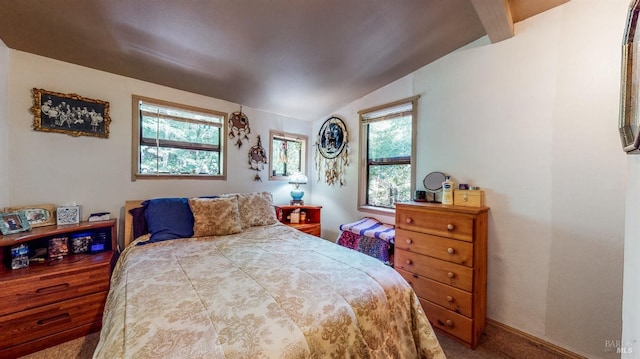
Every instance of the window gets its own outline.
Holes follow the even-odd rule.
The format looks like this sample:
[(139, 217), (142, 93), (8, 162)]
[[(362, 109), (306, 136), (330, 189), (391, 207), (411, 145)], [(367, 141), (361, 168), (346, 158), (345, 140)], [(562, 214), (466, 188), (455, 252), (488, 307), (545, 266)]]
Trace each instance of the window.
[(306, 174), (306, 159), (307, 153), (306, 149), (307, 143), (307, 137), (302, 135), (274, 131), (270, 131), (270, 149), (269, 180), (287, 180), (287, 177), (298, 172)]
[(133, 175), (133, 180), (144, 178), (183, 178), (226, 179), (225, 146), (225, 127), (227, 114), (215, 111), (187, 106), (133, 95), (133, 134), (134, 138)]
[(359, 203), (361, 208), (368, 208), (395, 209), (395, 203), (411, 200), (414, 187), (415, 169), (413, 165), (415, 157), (415, 147), (417, 104), (418, 96), (365, 110), (359, 112), (360, 118), (360, 162)]

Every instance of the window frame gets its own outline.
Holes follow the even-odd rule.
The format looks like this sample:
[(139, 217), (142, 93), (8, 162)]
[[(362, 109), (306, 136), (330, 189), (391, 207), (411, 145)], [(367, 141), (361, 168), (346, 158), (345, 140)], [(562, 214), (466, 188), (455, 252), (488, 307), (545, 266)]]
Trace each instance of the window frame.
[(308, 153), (308, 137), (304, 135), (273, 130), (270, 130), (269, 139), (269, 155), (270, 159), (268, 172), (270, 181), (286, 181), (290, 175), (295, 173), (291, 172), (288, 176), (281, 176), (273, 175), (273, 166), (275, 161), (273, 156), (274, 150), (274, 138), (283, 139), (289, 141), (300, 141), (301, 145), (300, 164), (301, 170), (300, 172), (307, 176), (307, 165), (306, 165)]
[[(388, 215), (396, 213), (394, 208), (374, 206), (367, 203), (368, 183), (368, 168), (369, 164), (368, 151), (368, 124), (377, 120), (367, 120), (363, 117), (367, 114), (398, 106), (405, 104), (411, 103), (412, 107), (411, 112), (412, 119), (411, 130), (411, 156), (409, 160), (410, 170), (410, 194), (415, 193), (416, 183), (416, 164), (417, 142), (417, 129), (418, 99), (421, 97), (418, 95), (358, 111), (359, 119), (359, 140), (360, 144), (358, 194), (358, 210), (361, 211)], [(406, 163), (406, 158), (402, 161)], [(393, 163), (384, 163), (388, 165)]]
[[(227, 145), (226, 136), (228, 124), (228, 114), (224, 112), (192, 106), (133, 94), (132, 97), (132, 157), (131, 161), (132, 169), (132, 181), (143, 179), (183, 179), (226, 180), (227, 174)], [(139, 172), (140, 164), (140, 146), (145, 144), (141, 137), (141, 121), (139, 105), (140, 101), (154, 105), (182, 110), (207, 114), (217, 117), (221, 117), (219, 152), (221, 174), (216, 175), (208, 174), (168, 174), (164, 173), (148, 174), (143, 174)], [(167, 144), (173, 144), (172, 148), (178, 148), (189, 149), (189, 146), (181, 146), (179, 141), (161, 140)], [(206, 145), (199, 147), (208, 147)]]

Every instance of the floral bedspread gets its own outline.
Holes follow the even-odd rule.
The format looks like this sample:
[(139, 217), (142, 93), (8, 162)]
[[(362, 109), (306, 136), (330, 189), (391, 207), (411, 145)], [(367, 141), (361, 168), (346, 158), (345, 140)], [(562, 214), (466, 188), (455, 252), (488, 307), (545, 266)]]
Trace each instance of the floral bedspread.
[(102, 330), (94, 358), (421, 358), (445, 358), (430, 325), (411, 287), (392, 269), (376, 259), (276, 223), (270, 226), (253, 227), (234, 235), (173, 240), (140, 246), (130, 245), (120, 258), (114, 272), (105, 311)]

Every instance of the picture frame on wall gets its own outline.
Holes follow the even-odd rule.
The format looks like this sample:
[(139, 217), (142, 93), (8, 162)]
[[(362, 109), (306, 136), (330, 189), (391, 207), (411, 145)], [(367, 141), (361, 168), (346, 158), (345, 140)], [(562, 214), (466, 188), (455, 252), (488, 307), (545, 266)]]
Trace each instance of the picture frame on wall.
[(109, 102), (83, 97), (76, 94), (67, 94), (50, 91), (42, 89), (33, 88), (33, 97), (34, 103), (31, 109), (34, 115), (33, 126), (33, 130), (47, 132), (62, 133), (77, 137), (78, 136), (88, 136), (104, 138), (109, 138), (109, 127), (111, 120), (109, 114)]
[(630, 3), (625, 30), (623, 37), (622, 53), (621, 89), (620, 114), (618, 124), (618, 128), (623, 150), (629, 154), (640, 154), (640, 119), (638, 115), (640, 114), (640, 103), (638, 100), (639, 93), (638, 86), (638, 75), (640, 72), (640, 65), (638, 57), (640, 54), (640, 38), (636, 36), (636, 32), (640, 15), (640, 1), (635, 0)]
[(0, 230), (3, 235), (7, 235), (26, 231), (30, 231), (31, 227), (24, 213), (25, 212), (18, 211), (16, 212), (0, 213)]
[(41, 204), (37, 205), (14, 207), (6, 207), (4, 212), (17, 212), (19, 211), (24, 212), (26, 218), (32, 228), (52, 225), (56, 224), (55, 208), (55, 204)]

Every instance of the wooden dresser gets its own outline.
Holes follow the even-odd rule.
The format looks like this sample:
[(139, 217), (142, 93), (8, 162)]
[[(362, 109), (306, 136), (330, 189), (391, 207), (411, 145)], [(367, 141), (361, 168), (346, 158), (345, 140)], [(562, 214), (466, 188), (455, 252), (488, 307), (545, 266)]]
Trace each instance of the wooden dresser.
[(487, 240), (488, 207), (467, 207), (426, 203), (411, 202), (396, 204), (395, 269), (408, 281), (416, 293), (432, 325), (474, 350), (486, 323)]
[[(15, 358), (100, 330), (105, 301), (108, 292), (112, 266), (116, 258), (116, 219), (97, 222), (85, 222), (75, 225), (52, 226), (35, 228), (30, 231), (0, 237), (2, 266), (0, 272), (0, 358)], [(8, 248), (13, 245), (23, 243), (34, 246), (53, 237), (71, 236), (77, 233), (102, 235), (107, 241), (102, 252), (91, 254), (86, 253), (72, 254), (58, 260), (47, 260), (42, 263), (30, 263), (28, 268), (12, 269), (7, 268)]]

